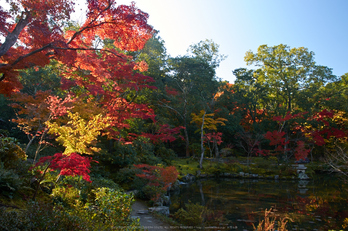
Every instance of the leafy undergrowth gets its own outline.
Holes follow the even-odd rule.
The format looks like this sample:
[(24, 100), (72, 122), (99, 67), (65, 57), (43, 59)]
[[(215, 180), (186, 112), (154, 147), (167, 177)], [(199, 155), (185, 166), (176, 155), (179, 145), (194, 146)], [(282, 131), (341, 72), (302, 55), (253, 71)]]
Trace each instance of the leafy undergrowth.
[[(212, 175), (217, 177), (221, 176), (226, 173), (233, 174), (237, 174), (237, 175), (241, 172), (252, 174), (256, 174), (260, 176), (267, 177), (272, 177), (276, 175), (286, 178), (292, 178), (297, 176), (296, 171), (291, 163), (286, 163), (278, 164), (278, 161), (276, 157), (271, 157), (267, 158), (261, 157), (257, 157), (251, 158), (251, 161), (249, 165), (246, 164), (246, 158), (240, 157), (233, 157), (231, 158), (222, 158), (218, 160), (206, 158), (203, 162), (203, 167), (201, 170), (199, 167), (199, 160), (192, 158), (178, 158), (172, 161), (172, 163), (176, 168), (179, 172), (179, 179), (181, 179), (188, 174), (197, 175), (197, 172), (200, 171), (201, 175)], [(312, 177), (318, 166), (316, 163), (311, 163), (306, 165), (307, 167), (306, 174)]]
[[(139, 230), (139, 221), (130, 218), (131, 208), (134, 201), (134, 196), (126, 194), (116, 183), (109, 179), (100, 177), (91, 177), (92, 182), (84, 181), (82, 176), (60, 176), (57, 171), (48, 171), (43, 182), (33, 181), (36, 170), (30, 170), (29, 166), (22, 163), (22, 160), (18, 160), (15, 166), (6, 168), (0, 161), (0, 230), (9, 230), (13, 231), (20, 230), (55, 230), (122, 230), (126, 227), (130, 230)], [(17, 170), (18, 166), (22, 166), (21, 171)], [(35, 200), (33, 200), (33, 195), (36, 195)], [(39, 183), (39, 187), (35, 186)]]

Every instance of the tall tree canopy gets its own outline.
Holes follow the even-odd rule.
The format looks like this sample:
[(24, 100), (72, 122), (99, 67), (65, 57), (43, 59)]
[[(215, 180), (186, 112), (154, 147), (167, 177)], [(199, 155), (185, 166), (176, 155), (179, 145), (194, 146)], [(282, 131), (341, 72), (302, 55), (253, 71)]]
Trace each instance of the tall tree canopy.
[(191, 53), (196, 57), (198, 57), (206, 61), (214, 68), (220, 67), (219, 66), (221, 61), (225, 60), (228, 56), (221, 54), (219, 54), (219, 45), (212, 41), (213, 40), (205, 39), (207, 40), (203, 40), (196, 44), (190, 45), (188, 51)]
[(324, 66), (316, 65), (314, 58), (314, 53), (303, 47), (295, 48), (291, 48), (285, 44), (281, 44), (276, 46), (270, 47), (266, 45), (261, 45), (256, 53), (249, 51), (246, 53), (245, 58), (247, 65), (254, 65), (258, 67), (253, 74), (257, 81), (266, 87), (268, 96), (274, 98), (278, 103), (284, 105), (287, 111), (291, 111), (295, 107), (301, 107), (301, 102), (299, 102), (299, 95), (300, 93), (314, 88), (317, 89), (323, 86), (330, 81), (334, 81), (336, 77), (332, 73), (331, 69)]

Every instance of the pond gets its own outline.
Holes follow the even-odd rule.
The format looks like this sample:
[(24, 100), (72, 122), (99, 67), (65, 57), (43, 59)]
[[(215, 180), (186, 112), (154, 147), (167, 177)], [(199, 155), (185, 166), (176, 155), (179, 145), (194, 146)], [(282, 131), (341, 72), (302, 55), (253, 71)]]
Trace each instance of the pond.
[(180, 208), (186, 208), (185, 205), (190, 203), (202, 205), (206, 210), (204, 223), (197, 229), (201, 229), (204, 226), (206, 230), (212, 229), (221, 230), (253, 230), (252, 224), (257, 225), (259, 221), (264, 219), (265, 209), (274, 211), (277, 216), (291, 218), (293, 221), (288, 223), (287, 230), (342, 230), (348, 228), (348, 188), (346, 184), (335, 175), (329, 176), (319, 176), (313, 179), (307, 181), (293, 180), (239, 179), (211, 179), (201, 180), (191, 184), (181, 185), (180, 191), (171, 195), (171, 203), (170, 210), (172, 215)]

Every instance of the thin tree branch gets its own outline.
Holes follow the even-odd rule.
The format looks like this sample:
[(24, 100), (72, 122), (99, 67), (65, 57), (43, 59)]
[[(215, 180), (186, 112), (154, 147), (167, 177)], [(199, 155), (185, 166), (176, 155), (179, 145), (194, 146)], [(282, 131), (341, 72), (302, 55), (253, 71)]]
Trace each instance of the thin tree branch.
[(179, 111), (172, 107), (160, 101), (159, 100), (160, 104), (157, 105), (164, 107), (165, 107), (174, 111), (184, 120), (184, 117)]
[(101, 11), (99, 13), (87, 26), (81, 29), (73, 35), (67, 44), (69, 44), (80, 34), (85, 30), (92, 28), (96, 26), (102, 25), (103, 23), (98, 24), (93, 26), (89, 26), (91, 25), (98, 19), (100, 15), (103, 15), (101, 14), (111, 8), (112, 3), (110, 0), (107, 7)]

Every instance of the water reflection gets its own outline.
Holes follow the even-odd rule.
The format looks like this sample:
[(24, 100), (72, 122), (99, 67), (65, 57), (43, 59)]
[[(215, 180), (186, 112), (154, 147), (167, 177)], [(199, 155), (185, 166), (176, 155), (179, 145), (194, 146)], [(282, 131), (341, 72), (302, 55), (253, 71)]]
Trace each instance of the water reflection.
[(276, 214), (283, 216), (287, 216), (294, 221), (288, 227), (289, 230), (325, 230), (334, 229), (338, 230), (348, 228), (348, 224), (347, 187), (343, 182), (335, 178), (320, 179), (284, 181), (245, 179), (211, 179), (199, 181), (190, 185), (182, 185), (180, 193), (177, 193), (171, 196), (172, 203), (171, 208), (171, 214), (183, 207), (190, 201), (205, 206), (210, 212), (205, 218), (205, 225), (232, 227), (230, 230), (244, 230), (252, 230), (252, 224), (257, 225), (264, 215), (264, 210), (272, 208), (276, 209)]

